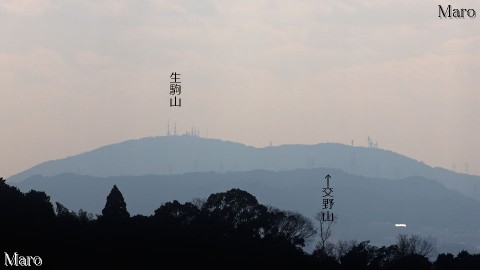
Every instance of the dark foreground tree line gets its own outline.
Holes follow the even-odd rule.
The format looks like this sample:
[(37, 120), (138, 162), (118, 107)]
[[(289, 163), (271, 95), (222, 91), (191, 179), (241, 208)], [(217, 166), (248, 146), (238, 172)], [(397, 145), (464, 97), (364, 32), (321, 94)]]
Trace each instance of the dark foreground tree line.
[(379, 247), (371, 245), (367, 242), (341, 241), (335, 244), (322, 240), (312, 254), (305, 253), (302, 248), (317, 235), (317, 231), (312, 221), (298, 213), (278, 209), (260, 204), (254, 196), (243, 190), (235, 189), (210, 195), (206, 200), (196, 200), (182, 204), (177, 201), (164, 203), (150, 216), (138, 215), (131, 217), (121, 193), (115, 185), (108, 196), (102, 214), (95, 217), (81, 210), (77, 213), (69, 210), (57, 201), (55, 209), (45, 192), (32, 191), (24, 193), (0, 180), (0, 215), (1, 219), (0, 244), (2, 254), (1, 267), (28, 261), (33, 268), (41, 260), (41, 267), (47, 269), (69, 269), (101, 267), (128, 267), (146, 269), (160, 268), (177, 269), (200, 267), (231, 269), (259, 268), (298, 269), (480, 269), (480, 256), (463, 251), (456, 256), (449, 254), (439, 254), (433, 263), (426, 258), (432, 254), (431, 246), (417, 236), (400, 235), (395, 245)]

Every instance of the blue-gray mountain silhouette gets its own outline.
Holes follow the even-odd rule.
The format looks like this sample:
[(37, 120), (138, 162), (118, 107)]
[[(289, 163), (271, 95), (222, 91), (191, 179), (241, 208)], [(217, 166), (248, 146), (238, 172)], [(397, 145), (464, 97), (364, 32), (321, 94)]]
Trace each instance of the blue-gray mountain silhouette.
[(447, 187), (461, 192), (465, 195), (480, 200), (480, 176), (475, 176), (457, 173), (440, 168), (433, 168), (423, 163), (390, 151), (376, 148), (354, 147), (341, 144), (325, 143), (313, 145), (285, 145), (261, 148), (252, 147), (237, 143), (215, 139), (209, 139), (192, 136), (166, 136), (164, 137), (153, 137), (127, 141), (110, 145), (88, 152), (67, 158), (45, 162), (7, 179), (11, 183), (18, 183), (34, 175), (52, 176), (64, 173), (72, 173), (99, 177), (120, 176), (138, 176), (151, 174), (166, 175), (193, 172), (206, 172), (247, 171), (259, 169), (277, 171), (304, 168), (311, 168), (324, 167), (340, 169), (351, 174), (390, 179), (396, 179), (414, 176), (420, 176), (437, 180)]
[[(210, 194), (236, 188), (245, 190), (257, 197), (260, 203), (274, 205), (282, 209), (298, 211), (307, 217), (313, 219), (316, 213), (322, 210), (322, 187), (326, 185), (324, 177), (331, 174), (330, 184), (334, 189), (335, 203), (332, 211), (338, 216), (338, 222), (335, 226), (334, 235), (335, 239), (346, 239), (371, 240), (375, 244), (392, 244), (399, 233), (411, 233), (426, 236), (430, 235), (438, 240), (440, 251), (458, 252), (464, 249), (477, 252), (474, 246), (480, 242), (480, 234), (478, 230), (480, 202), (467, 197), (456, 191), (446, 188), (438, 182), (421, 177), (412, 177), (394, 180), (354, 176), (335, 169), (321, 168), (275, 172), (260, 170), (245, 172), (213, 173), (191, 173), (180, 175), (158, 175), (111, 177), (104, 178), (67, 174), (63, 174), (52, 177), (34, 176), (19, 184), (20, 189), (26, 191), (32, 189), (45, 191), (55, 201), (61, 201), (67, 208), (75, 210), (81, 208), (89, 212), (100, 213), (112, 185), (116, 184), (122, 192), (132, 214), (150, 214), (163, 203), (176, 199), (182, 202), (190, 201), (194, 198), (206, 198)], [(408, 228), (395, 228), (395, 223), (406, 223)]]

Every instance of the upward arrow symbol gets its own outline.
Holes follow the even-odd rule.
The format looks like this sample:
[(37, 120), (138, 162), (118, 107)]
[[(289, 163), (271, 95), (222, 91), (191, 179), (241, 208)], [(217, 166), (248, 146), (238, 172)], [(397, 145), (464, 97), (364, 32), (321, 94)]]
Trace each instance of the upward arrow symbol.
[(326, 175), (325, 178), (327, 181), (327, 187), (329, 187), (329, 181), (331, 177), (328, 173), (327, 177)]

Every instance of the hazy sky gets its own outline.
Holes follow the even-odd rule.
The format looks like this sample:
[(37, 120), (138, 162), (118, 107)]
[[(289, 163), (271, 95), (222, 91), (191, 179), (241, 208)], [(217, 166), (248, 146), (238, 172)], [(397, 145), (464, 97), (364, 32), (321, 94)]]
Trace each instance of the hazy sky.
[[(480, 15), (474, 19), (438, 19), (438, 1), (386, 1), (382, 0), (350, 1), (260, 1), (230, 1), (48, 0), (1, 0), (0, 5), (0, 150), (0, 176), (7, 177), (44, 161), (70, 156), (105, 145), (131, 139), (166, 134), (167, 119), (182, 133), (193, 125), (198, 126), (202, 136), (225, 139), (259, 147), (283, 144), (311, 144), (333, 142), (366, 146), (368, 136), (378, 143), (380, 148), (392, 150), (432, 165), (463, 172), (467, 162), (469, 173), (480, 174)], [(181, 73), (182, 91), (182, 108), (169, 107), (169, 75), (174, 71)], [(466, 1), (442, 1), (460, 8), (473, 8), (480, 14), (480, 0)]]

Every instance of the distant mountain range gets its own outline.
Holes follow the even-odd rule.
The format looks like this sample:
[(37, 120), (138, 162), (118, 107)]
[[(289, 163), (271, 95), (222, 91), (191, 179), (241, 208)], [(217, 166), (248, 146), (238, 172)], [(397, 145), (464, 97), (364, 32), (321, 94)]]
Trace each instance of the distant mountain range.
[[(99, 177), (85, 176), (69, 173), (62, 174), (50, 177), (34, 176), (18, 184), (19, 188), (24, 191), (32, 189), (45, 191), (55, 201), (60, 202), (70, 209), (75, 210), (82, 209), (99, 214), (105, 205), (107, 195), (114, 184), (118, 186), (125, 198), (128, 210), (133, 214), (151, 215), (161, 204), (175, 199), (182, 202), (190, 201), (194, 198), (206, 198), (210, 193), (223, 192), (232, 188), (240, 188), (249, 192), (257, 197), (261, 203), (271, 205), (281, 209), (298, 211), (313, 220), (316, 213), (322, 210), (322, 188), (326, 186), (324, 177), (328, 174), (332, 176), (331, 185), (334, 189), (334, 204), (331, 211), (339, 218), (334, 227), (334, 239), (353, 240), (371, 240), (373, 244), (391, 245), (398, 233), (418, 234), (424, 236), (430, 236), (434, 245), (438, 245), (438, 250), (456, 253), (464, 249), (474, 252), (479, 252), (480, 234), (479, 228), (480, 222), (480, 202), (467, 197), (456, 191), (446, 188), (438, 182), (421, 177), (412, 177), (395, 180), (357, 176), (349, 174), (337, 169), (318, 168), (274, 172), (262, 170), (220, 173), (212, 172), (202, 172), (171, 175), (161, 175)], [(408, 224), (406, 228), (395, 228), (396, 223)]]
[[(225, 191), (231, 188), (241, 188), (257, 196), (260, 202), (284, 209), (298, 211), (312, 219), (322, 208), (322, 188), (325, 184), (325, 175), (330, 174), (335, 193), (334, 213), (338, 216), (334, 238), (340, 239), (372, 240), (373, 244), (387, 245), (392, 244), (397, 233), (416, 233), (424, 236), (431, 235), (442, 251), (458, 252), (464, 248), (478, 253), (480, 240), (480, 196), (476, 191), (478, 185), (480, 191), (480, 177), (457, 173), (439, 168), (433, 168), (423, 163), (390, 151), (375, 148), (355, 147), (339, 144), (325, 143), (314, 145), (286, 145), (257, 148), (232, 142), (184, 135), (148, 138), (126, 141), (67, 158), (45, 162), (7, 179), (24, 191), (32, 189), (45, 191), (51, 198), (74, 210), (82, 209), (98, 214), (104, 208), (106, 196), (113, 185), (117, 184), (125, 197), (129, 211), (133, 214), (151, 215), (162, 203), (173, 200), (190, 201), (196, 197), (205, 198), (212, 193)], [(394, 223), (406, 223), (407, 228), (396, 228)]]
[(256, 148), (233, 142), (184, 135), (176, 136), (153, 137), (127, 141), (102, 147), (95, 150), (67, 158), (45, 162), (7, 179), (11, 183), (19, 183), (34, 175), (51, 176), (66, 173), (72, 173), (97, 177), (124, 176), (139, 176), (151, 174), (160, 175), (169, 175), (193, 172), (213, 172), (248, 171), (260, 169), (272, 171), (282, 171), (303, 168), (316, 168), (320, 167), (340, 169), (353, 175), (391, 179), (397, 179), (415, 176), (419, 176), (437, 180), (446, 187), (459, 191), (468, 197), (480, 200), (480, 176), (476, 176), (457, 173), (440, 168), (433, 168), (423, 163), (391, 151), (375, 148), (355, 147), (339, 144), (325, 143), (313, 145), (284, 145), (261, 148)]

